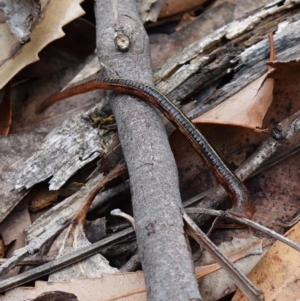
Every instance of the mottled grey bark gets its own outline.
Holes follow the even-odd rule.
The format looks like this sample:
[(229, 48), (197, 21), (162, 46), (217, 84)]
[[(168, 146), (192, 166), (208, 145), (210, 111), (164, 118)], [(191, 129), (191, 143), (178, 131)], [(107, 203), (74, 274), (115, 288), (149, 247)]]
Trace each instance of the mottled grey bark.
[[(181, 203), (176, 165), (168, 143), (168, 139), (161, 119), (157, 112), (147, 104), (133, 97), (112, 94), (111, 99), (111, 105), (117, 121), (120, 140), (129, 171), (139, 253), (145, 274), (148, 296), (148, 300), (200, 300), (197, 283), (194, 274), (193, 266), (184, 235), (183, 223), (180, 211)], [(148, 38), (140, 21), (135, 6), (135, 1), (131, 0), (114, 2), (108, 0), (96, 1), (97, 43), (97, 50), (99, 58), (106, 68), (107, 76), (112, 77), (123, 77), (153, 83), (149, 49)], [(116, 49), (114, 38), (119, 33), (123, 33), (129, 37), (131, 44), (128, 52), (121, 52)]]

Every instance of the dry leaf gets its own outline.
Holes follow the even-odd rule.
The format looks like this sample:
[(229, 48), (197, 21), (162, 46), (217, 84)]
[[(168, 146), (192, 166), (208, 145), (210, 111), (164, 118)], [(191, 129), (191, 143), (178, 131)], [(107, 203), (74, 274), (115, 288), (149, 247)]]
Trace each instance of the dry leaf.
[[(143, 272), (139, 271), (134, 273), (103, 274), (100, 278), (84, 279), (73, 279), (67, 282), (54, 282), (50, 283), (37, 281), (34, 288), (32, 287), (20, 287), (12, 290), (6, 293), (5, 296), (0, 297), (0, 301), (13, 301), (30, 300), (43, 293), (54, 291), (59, 291), (73, 293), (81, 301), (107, 301), (111, 300), (128, 301), (146, 301), (146, 289)], [(249, 255), (257, 261), (261, 255), (261, 241), (256, 238), (249, 238), (251, 239), (236, 240), (231, 243), (224, 244), (222, 248), (227, 250), (229, 258), (234, 261), (240, 261), (240, 259), (249, 260)], [(194, 269), (198, 279), (221, 269), (219, 265), (211, 261), (207, 260), (210, 264)]]
[[(261, 129), (264, 117), (273, 100), (273, 94), (274, 80), (268, 77), (269, 74), (267, 73), (249, 84), (249, 85), (213, 109), (194, 120), (194, 122), (207, 123), (227, 124), (228, 125), (240, 126), (255, 129), (253, 130)], [(273, 35), (269, 33), (270, 53), (270, 60), (275, 61), (275, 51)], [(268, 70), (272, 70), (270, 66)]]
[[(288, 246), (282, 243), (277, 241), (257, 265), (250, 273), (248, 276), (257, 287), (264, 292), (265, 300), (287, 301), (294, 301), (299, 300), (300, 282), (299, 283), (300, 271), (300, 253)], [(300, 243), (300, 222), (287, 232), (285, 236), (297, 243)], [(244, 301), (249, 300), (238, 290), (231, 301)]]
[(53, 205), (53, 203), (57, 202), (59, 197), (68, 197), (73, 194), (75, 193), (85, 185), (82, 183), (73, 182), (58, 190), (53, 191), (49, 191), (47, 185), (46, 185), (42, 183), (38, 185), (31, 191), (29, 193), (25, 198), (25, 199), (28, 203), (28, 207), (30, 212), (35, 212), (45, 208), (51, 205)]
[(262, 76), (234, 95), (211, 110), (193, 120), (194, 123), (211, 123), (232, 125), (255, 129), (262, 128), (263, 120), (268, 109), (272, 102), (273, 96), (273, 91), (274, 79), (266, 77), (269, 75), (264, 75)]
[(293, 59), (295, 60), (285, 61), (277, 61), (267, 62), (268, 66), (273, 68), (273, 69), (270, 73), (270, 77), (275, 79), (284, 80), (291, 82), (294, 77), (298, 75), (298, 70), (300, 62), (300, 59)]
[(96, 33), (95, 29), (95, 25), (82, 18), (77, 18), (63, 27), (63, 29), (65, 36), (52, 42), (39, 52), (39, 60), (23, 68), (17, 75), (17, 79), (32, 78), (44, 78), (56, 73), (60, 70), (73, 66), (86, 58), (95, 52), (96, 43), (95, 38)]
[(80, 6), (81, 0), (65, 0), (67, 1), (54, 0), (48, 1), (44, 0), (40, 2), (43, 16), (41, 21), (36, 26), (31, 35), (31, 41), (23, 46), (15, 37), (11, 35), (9, 28), (6, 24), (0, 24), (0, 45), (2, 45), (0, 56), (0, 89), (19, 71), (28, 64), (38, 60), (38, 52), (44, 47), (52, 41), (61, 37), (64, 36), (64, 32), (62, 31), (62, 27), (74, 19), (84, 14), (84, 12)]
[(185, 12), (191, 10), (204, 4), (208, 0), (188, 0), (184, 1), (180, 0), (167, 0), (163, 2), (165, 3), (164, 4), (159, 15), (159, 18), (163, 18), (171, 16), (176, 14)]
[(81, 301), (108, 301), (112, 300), (125, 301), (147, 301), (146, 297), (144, 277), (142, 272), (134, 272), (136, 273), (112, 274), (104, 274), (101, 278), (89, 279), (74, 279), (67, 282), (62, 282), (50, 283), (39, 281), (35, 283), (35, 287), (20, 287), (7, 292), (4, 296), (0, 296), (0, 301), (15, 301), (32, 300), (42, 293), (54, 291), (60, 291), (74, 294)]
[[(25, 236), (24, 232), (31, 224), (31, 220), (28, 212), (26, 208), (22, 209), (16, 210), (9, 215), (0, 225), (0, 235), (2, 236), (5, 246), (9, 245), (13, 243), (4, 256), (7, 258), (11, 257), (14, 251), (25, 246)], [(16, 267), (11, 269), (8, 273), (1, 277), (1, 279), (7, 278), (16, 275), (20, 272), (20, 267)]]
[(4, 241), (1, 235), (0, 236), (0, 258), (2, 258), (6, 255), (5, 254), (7, 248), (7, 245), (5, 245)]

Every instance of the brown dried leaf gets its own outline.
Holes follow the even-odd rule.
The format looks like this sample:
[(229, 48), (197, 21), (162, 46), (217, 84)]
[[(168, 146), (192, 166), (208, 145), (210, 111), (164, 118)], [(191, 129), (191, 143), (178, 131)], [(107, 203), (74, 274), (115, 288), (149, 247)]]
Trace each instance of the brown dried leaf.
[(35, 287), (22, 287), (14, 289), (6, 293), (6, 295), (0, 297), (0, 301), (12, 301), (31, 300), (42, 293), (54, 291), (60, 291), (74, 294), (81, 301), (108, 301), (112, 300), (127, 301), (146, 301), (146, 292), (143, 272), (137, 272), (135, 273), (113, 274), (104, 274), (101, 278), (87, 279), (73, 279), (67, 282), (60, 282), (50, 283), (39, 281), (35, 283)]
[(188, 0), (184, 1), (178, 0), (168, 0), (164, 1), (164, 4), (159, 15), (159, 18), (163, 18), (171, 16), (180, 13), (185, 12), (200, 6), (206, 2), (208, 1), (206, 0)]
[[(55, 282), (49, 283), (40, 281), (36, 282), (35, 288), (30, 287), (20, 287), (7, 292), (0, 300), (5, 301), (31, 300), (40, 294), (53, 291), (59, 291), (72, 293), (77, 296), (78, 300), (83, 301), (105, 301), (113, 300), (132, 301), (146, 301), (146, 290), (143, 272), (139, 271), (134, 273), (103, 274), (100, 278), (84, 279), (72, 279), (67, 282)], [(235, 262), (239, 260), (244, 267), (245, 264), (240, 260), (249, 260), (248, 256), (260, 258), (261, 254), (261, 241), (255, 237), (250, 239), (236, 240), (232, 243), (224, 244), (222, 248), (228, 254), (229, 258)], [(205, 266), (197, 267), (195, 271), (198, 279), (213, 273), (221, 269), (222, 270), (220, 266), (207, 258), (206, 262), (210, 263)]]
[[(299, 300), (299, 295), (300, 285), (299, 281), (300, 273), (300, 253), (288, 246), (282, 243), (277, 241), (270, 249), (264, 257), (250, 273), (248, 276), (257, 287), (265, 293), (265, 300), (287, 301), (285, 300), (294, 301)], [(286, 236), (295, 242), (300, 244), (300, 223), (299, 223), (286, 233)], [(238, 290), (231, 301), (244, 301), (249, 300)]]
[(298, 70), (300, 62), (300, 59), (293, 59), (295, 60), (285, 61), (273, 61), (267, 62), (268, 66), (273, 68), (273, 69), (270, 73), (270, 77), (278, 80), (283, 80), (288, 82), (292, 81), (293, 78), (298, 75)]
[(4, 241), (1, 235), (0, 236), (0, 258), (2, 258), (6, 255), (5, 254), (7, 248), (7, 245), (5, 245)]
[(23, 46), (14, 36), (12, 36), (7, 24), (0, 24), (0, 43), (2, 46), (0, 54), (0, 89), (19, 71), (28, 64), (38, 60), (38, 52), (50, 42), (63, 36), (64, 34), (62, 27), (74, 19), (84, 14), (84, 12), (80, 6), (81, 0), (72, 1), (72, 0), (63, 1), (57, 0), (48, 1), (45, 0), (41, 1), (41, 6), (43, 17), (41, 21), (36, 26), (31, 35), (31, 41)]
[[(25, 236), (24, 232), (31, 224), (31, 220), (28, 212), (26, 208), (22, 209), (16, 210), (9, 215), (0, 225), (0, 234), (2, 237), (5, 245), (7, 246), (13, 243), (11, 247), (10, 246), (5, 254), (6, 259), (7, 258), (11, 257), (14, 251), (25, 246)], [(20, 270), (20, 267), (16, 267), (8, 272), (8, 273), (1, 277), (1, 279), (11, 277), (18, 274)]]
[(263, 75), (242, 90), (214, 108), (193, 120), (194, 123), (212, 123), (239, 126), (248, 128), (257, 129), (262, 127), (263, 120), (266, 113), (273, 100), (273, 91), (274, 79), (266, 77), (269, 75)]
[(25, 199), (28, 203), (28, 207), (30, 212), (35, 212), (45, 208), (51, 205), (57, 201), (59, 196), (60, 197), (68, 197), (73, 194), (75, 193), (85, 185), (82, 183), (73, 182), (58, 190), (53, 191), (49, 191), (47, 185), (37, 185), (34, 190), (31, 191), (25, 198)]
[(12, 85), (8, 84), (6, 86), (0, 94), (0, 135), (5, 136), (7, 136), (10, 128), (12, 114), (11, 105), (11, 86)]

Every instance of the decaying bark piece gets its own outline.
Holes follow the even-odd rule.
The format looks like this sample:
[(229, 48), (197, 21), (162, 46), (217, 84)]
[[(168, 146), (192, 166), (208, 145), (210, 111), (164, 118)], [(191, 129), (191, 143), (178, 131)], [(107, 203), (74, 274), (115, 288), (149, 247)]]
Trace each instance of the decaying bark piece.
[[(111, 104), (118, 126), (119, 136), (130, 177), (131, 191), (139, 253), (145, 274), (145, 278), (148, 291), (148, 300), (200, 300), (197, 284), (194, 273), (193, 266), (184, 235), (183, 223), (180, 212), (181, 202), (178, 185), (178, 178), (176, 165), (170, 148), (164, 126), (160, 117), (154, 109), (133, 97), (119, 95), (111, 98)], [(96, 2), (95, 10), (97, 26), (97, 50), (100, 61), (105, 65), (108, 77), (124, 77), (152, 83), (152, 74), (149, 49), (148, 38), (140, 21), (135, 6), (135, 1), (120, 1), (116, 3), (106, 0)], [(119, 31), (131, 38), (131, 47), (127, 53), (116, 51), (114, 38)]]
[(32, 27), (40, 16), (41, 8), (40, 0), (12, 0), (8, 1), (2, 0), (0, 2), (0, 8), (3, 12), (7, 23), (12, 33), (21, 43), (27, 43), (30, 39), (30, 35)]
[(13, 183), (8, 182), (11, 178), (10, 171), (15, 168), (16, 162), (20, 162), (24, 158), (30, 156), (38, 147), (42, 142), (44, 137), (43, 133), (35, 134), (37, 133), (25, 133), (18, 135), (10, 135), (6, 137), (2, 137), (0, 140), (0, 155), (1, 159), (0, 166), (0, 197), (1, 201), (0, 212), (0, 223), (4, 220), (6, 216), (10, 213), (28, 191), (24, 191), (19, 192), (15, 190)]

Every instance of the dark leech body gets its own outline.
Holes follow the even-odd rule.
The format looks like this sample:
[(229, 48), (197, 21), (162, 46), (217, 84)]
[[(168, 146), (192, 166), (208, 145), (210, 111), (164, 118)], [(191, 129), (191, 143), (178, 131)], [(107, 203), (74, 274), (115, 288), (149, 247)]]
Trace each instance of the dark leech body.
[(165, 96), (153, 87), (145, 83), (140, 82), (128, 79), (118, 79), (100, 79), (92, 80), (66, 90), (54, 96), (47, 99), (38, 110), (40, 113), (53, 103), (71, 96), (97, 89), (111, 90), (136, 96), (150, 103), (160, 110), (177, 128), (188, 140), (219, 182), (227, 192), (232, 200), (233, 206), (230, 211), (234, 215), (241, 217), (252, 218), (254, 211), (253, 205), (248, 191), (244, 185), (228, 168), (216, 152), (205, 138), (184, 113)]

